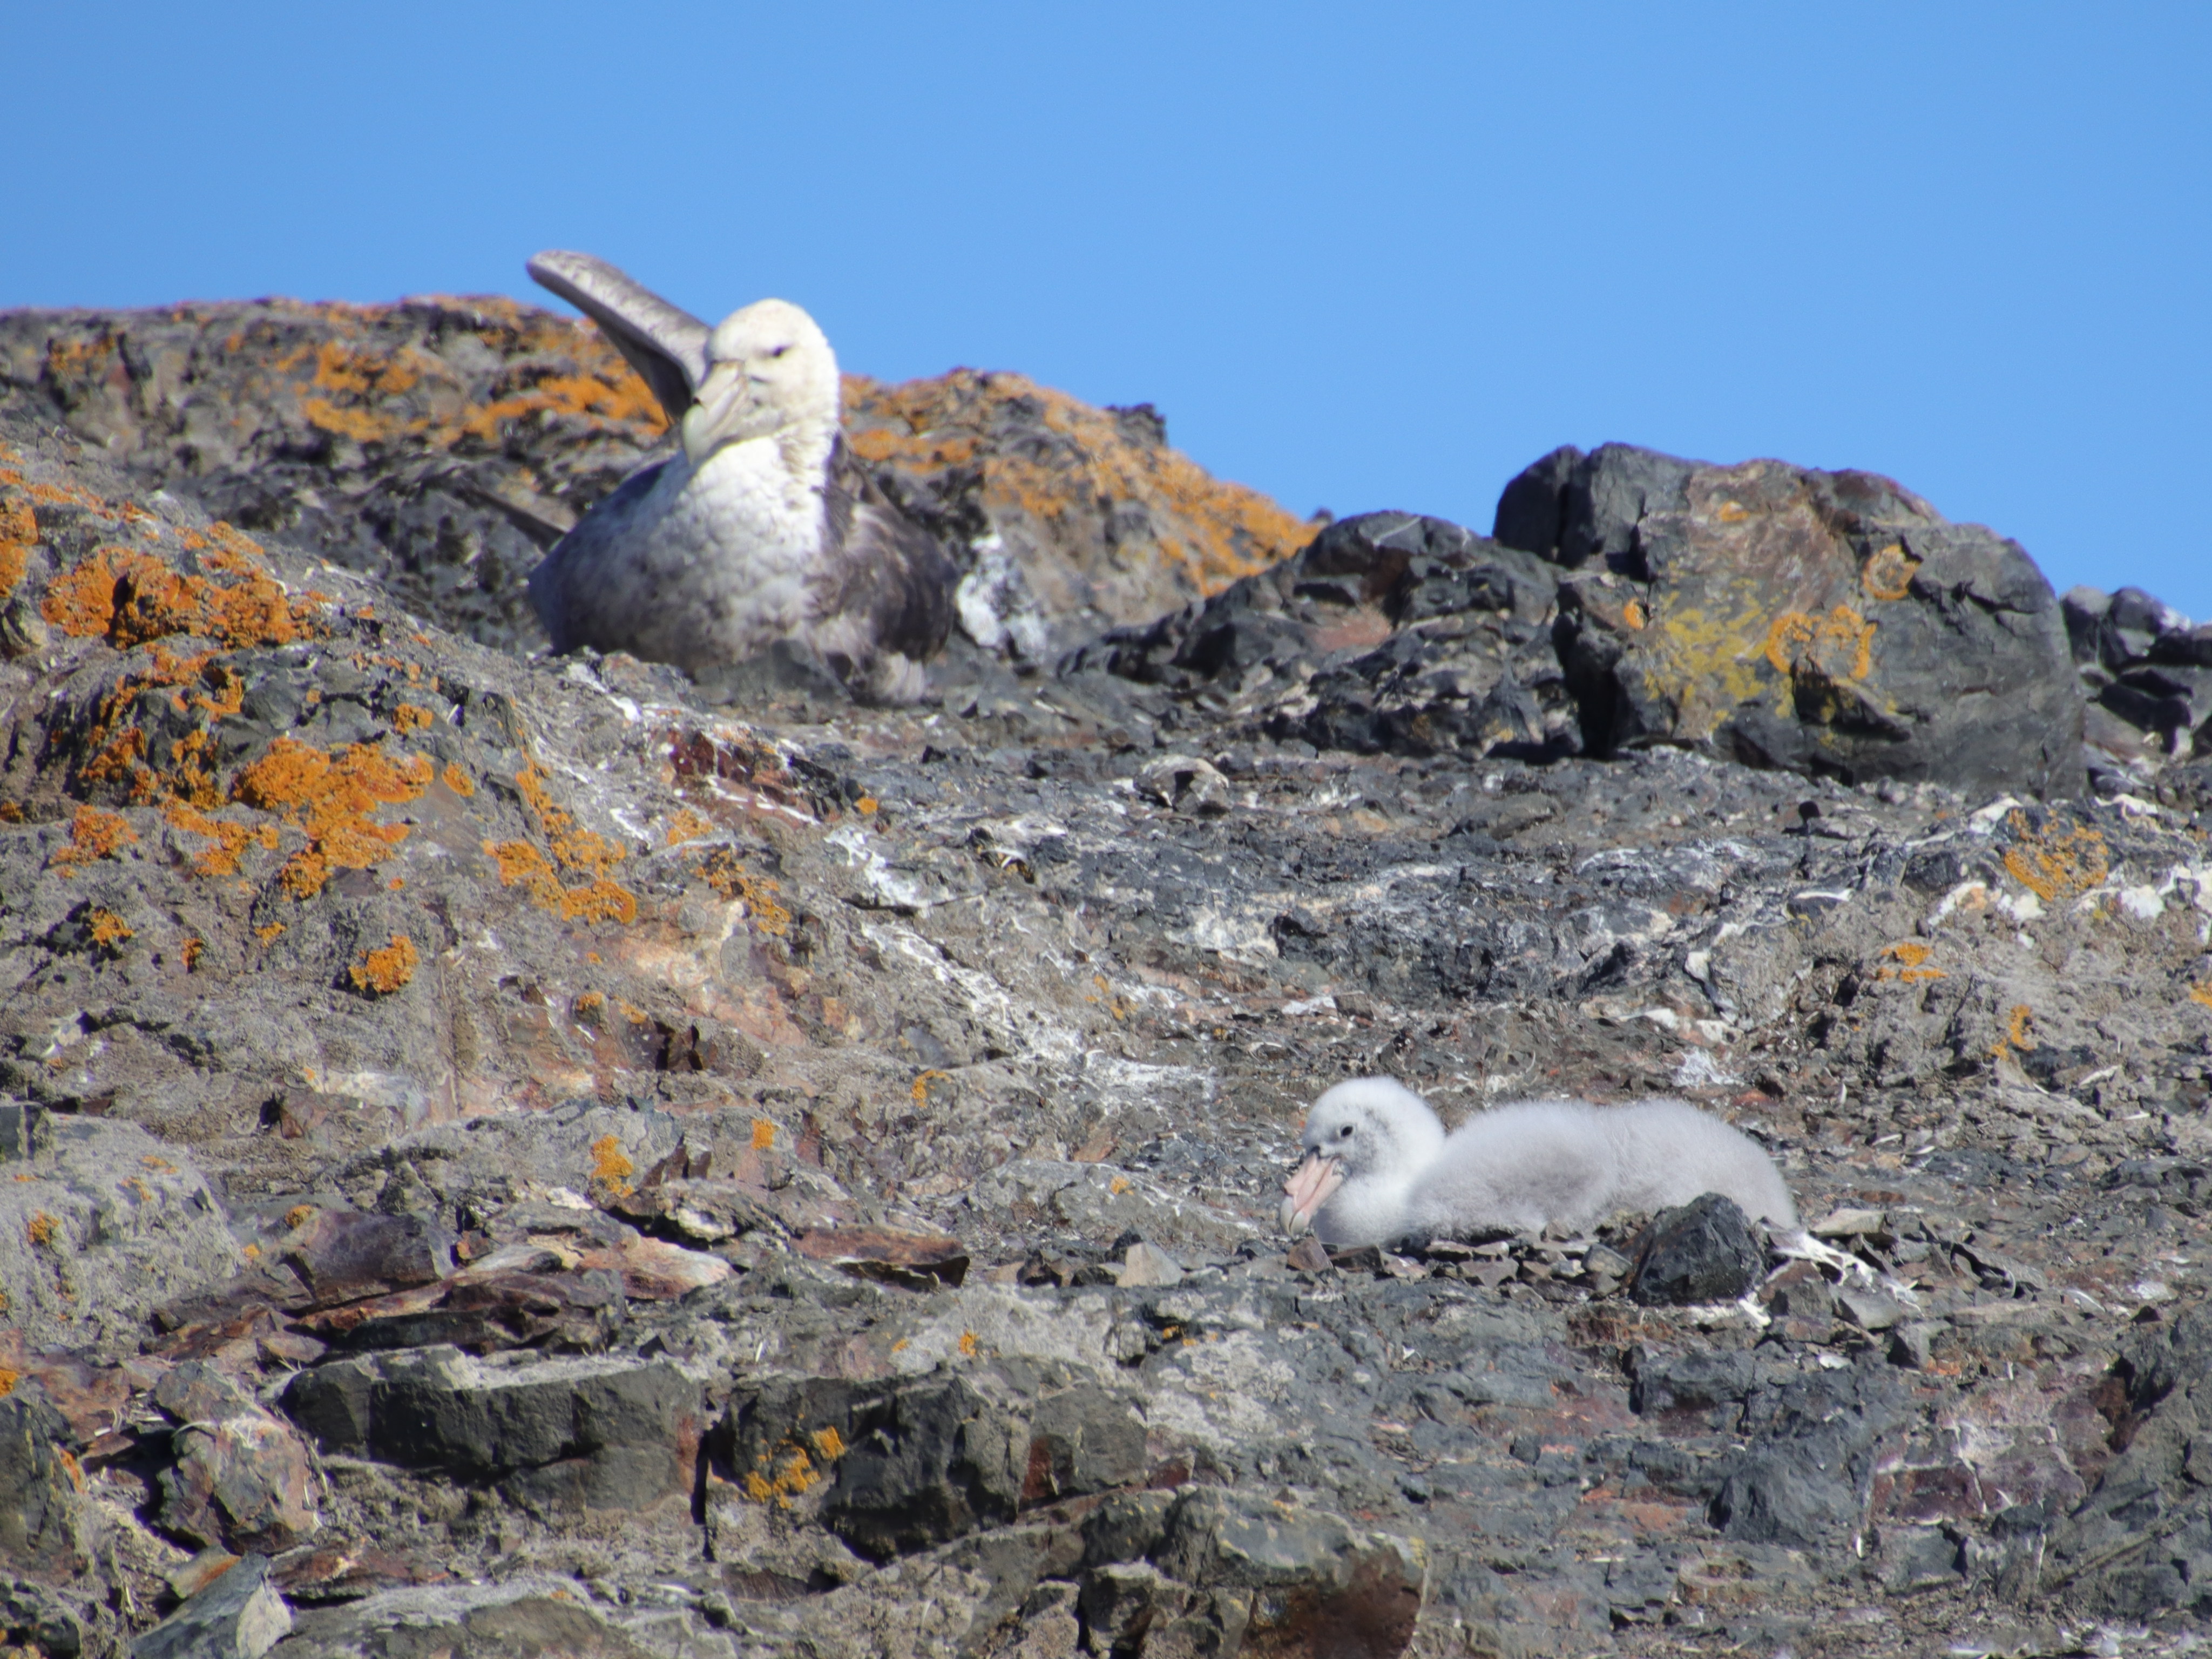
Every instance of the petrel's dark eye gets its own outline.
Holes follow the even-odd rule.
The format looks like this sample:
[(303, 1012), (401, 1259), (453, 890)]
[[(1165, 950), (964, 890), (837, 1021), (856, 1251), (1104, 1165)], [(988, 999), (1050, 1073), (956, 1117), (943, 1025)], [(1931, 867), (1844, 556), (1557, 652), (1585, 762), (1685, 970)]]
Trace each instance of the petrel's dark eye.
[(1352, 1126), (1348, 1124), (1340, 1127), (1340, 1138), (1350, 1138), (1353, 1133)]

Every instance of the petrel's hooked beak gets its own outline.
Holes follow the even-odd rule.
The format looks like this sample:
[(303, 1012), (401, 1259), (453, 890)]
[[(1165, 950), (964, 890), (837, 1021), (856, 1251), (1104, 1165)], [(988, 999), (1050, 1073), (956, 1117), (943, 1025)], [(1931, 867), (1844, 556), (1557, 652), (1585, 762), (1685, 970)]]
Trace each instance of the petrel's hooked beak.
[(1285, 1184), (1285, 1196), (1279, 1212), (1281, 1229), (1295, 1239), (1312, 1226), (1314, 1217), (1344, 1182), (1345, 1175), (1340, 1161), (1317, 1150), (1309, 1153)]
[(699, 468), (720, 444), (741, 434), (742, 420), (752, 406), (750, 380), (742, 362), (714, 362), (696, 391), (694, 402), (685, 413), (682, 423), (682, 437), (686, 455), (694, 469)]

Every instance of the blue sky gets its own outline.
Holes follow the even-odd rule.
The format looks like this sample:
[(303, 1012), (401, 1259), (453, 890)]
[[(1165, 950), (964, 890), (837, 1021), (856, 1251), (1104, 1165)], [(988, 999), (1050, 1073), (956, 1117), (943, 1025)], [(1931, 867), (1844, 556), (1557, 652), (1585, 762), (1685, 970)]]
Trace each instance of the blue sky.
[(1949, 514), (2018, 537), (2058, 586), (2138, 584), (2197, 617), (2212, 617), (2212, 538), (2203, 503), (2212, 431), (2212, 6), (1850, 6), (781, 5), (42, 6), (9, 6), (9, 201), (0, 240), (0, 305), (125, 305), (275, 294), (373, 301), (425, 291), (531, 293), (520, 261), (547, 245), (599, 252), (708, 318), (772, 293), (813, 310), (850, 369), (898, 379), (960, 365), (1016, 369), (1096, 403), (1156, 403), (1180, 448), (1300, 512), (1404, 507), (1487, 528), (1500, 486), (1559, 442), (1632, 441), (1716, 461), (1758, 456), (1889, 472)]

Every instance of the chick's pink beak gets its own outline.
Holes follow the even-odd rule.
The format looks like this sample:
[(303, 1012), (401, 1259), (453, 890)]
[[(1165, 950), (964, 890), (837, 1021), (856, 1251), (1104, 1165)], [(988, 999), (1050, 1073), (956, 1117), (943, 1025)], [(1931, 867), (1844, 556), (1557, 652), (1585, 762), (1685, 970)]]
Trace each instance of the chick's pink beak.
[(1279, 1222), (1285, 1232), (1295, 1238), (1311, 1227), (1315, 1215), (1342, 1184), (1346, 1176), (1338, 1159), (1316, 1152), (1310, 1152), (1285, 1183), (1285, 1196), (1279, 1212)]

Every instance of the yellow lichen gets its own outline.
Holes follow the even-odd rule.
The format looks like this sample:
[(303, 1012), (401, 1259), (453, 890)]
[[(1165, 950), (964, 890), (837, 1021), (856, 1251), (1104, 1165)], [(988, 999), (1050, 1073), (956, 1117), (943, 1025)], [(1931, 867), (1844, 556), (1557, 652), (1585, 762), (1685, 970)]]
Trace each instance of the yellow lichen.
[(2002, 854), (2003, 866), (2014, 878), (2047, 904), (2080, 895), (2103, 884), (2110, 872), (2110, 851), (2102, 833), (2092, 828), (2075, 824), (2062, 830), (2035, 828), (2023, 811), (2014, 811), (2008, 822), (2015, 843)]
[(393, 933), (387, 946), (367, 951), (349, 969), (349, 975), (356, 989), (371, 996), (391, 995), (411, 981), (419, 959), (410, 936)]
[(961, 1355), (967, 1358), (974, 1358), (980, 1351), (980, 1339), (974, 1330), (963, 1330), (958, 1340), (957, 1348)]

